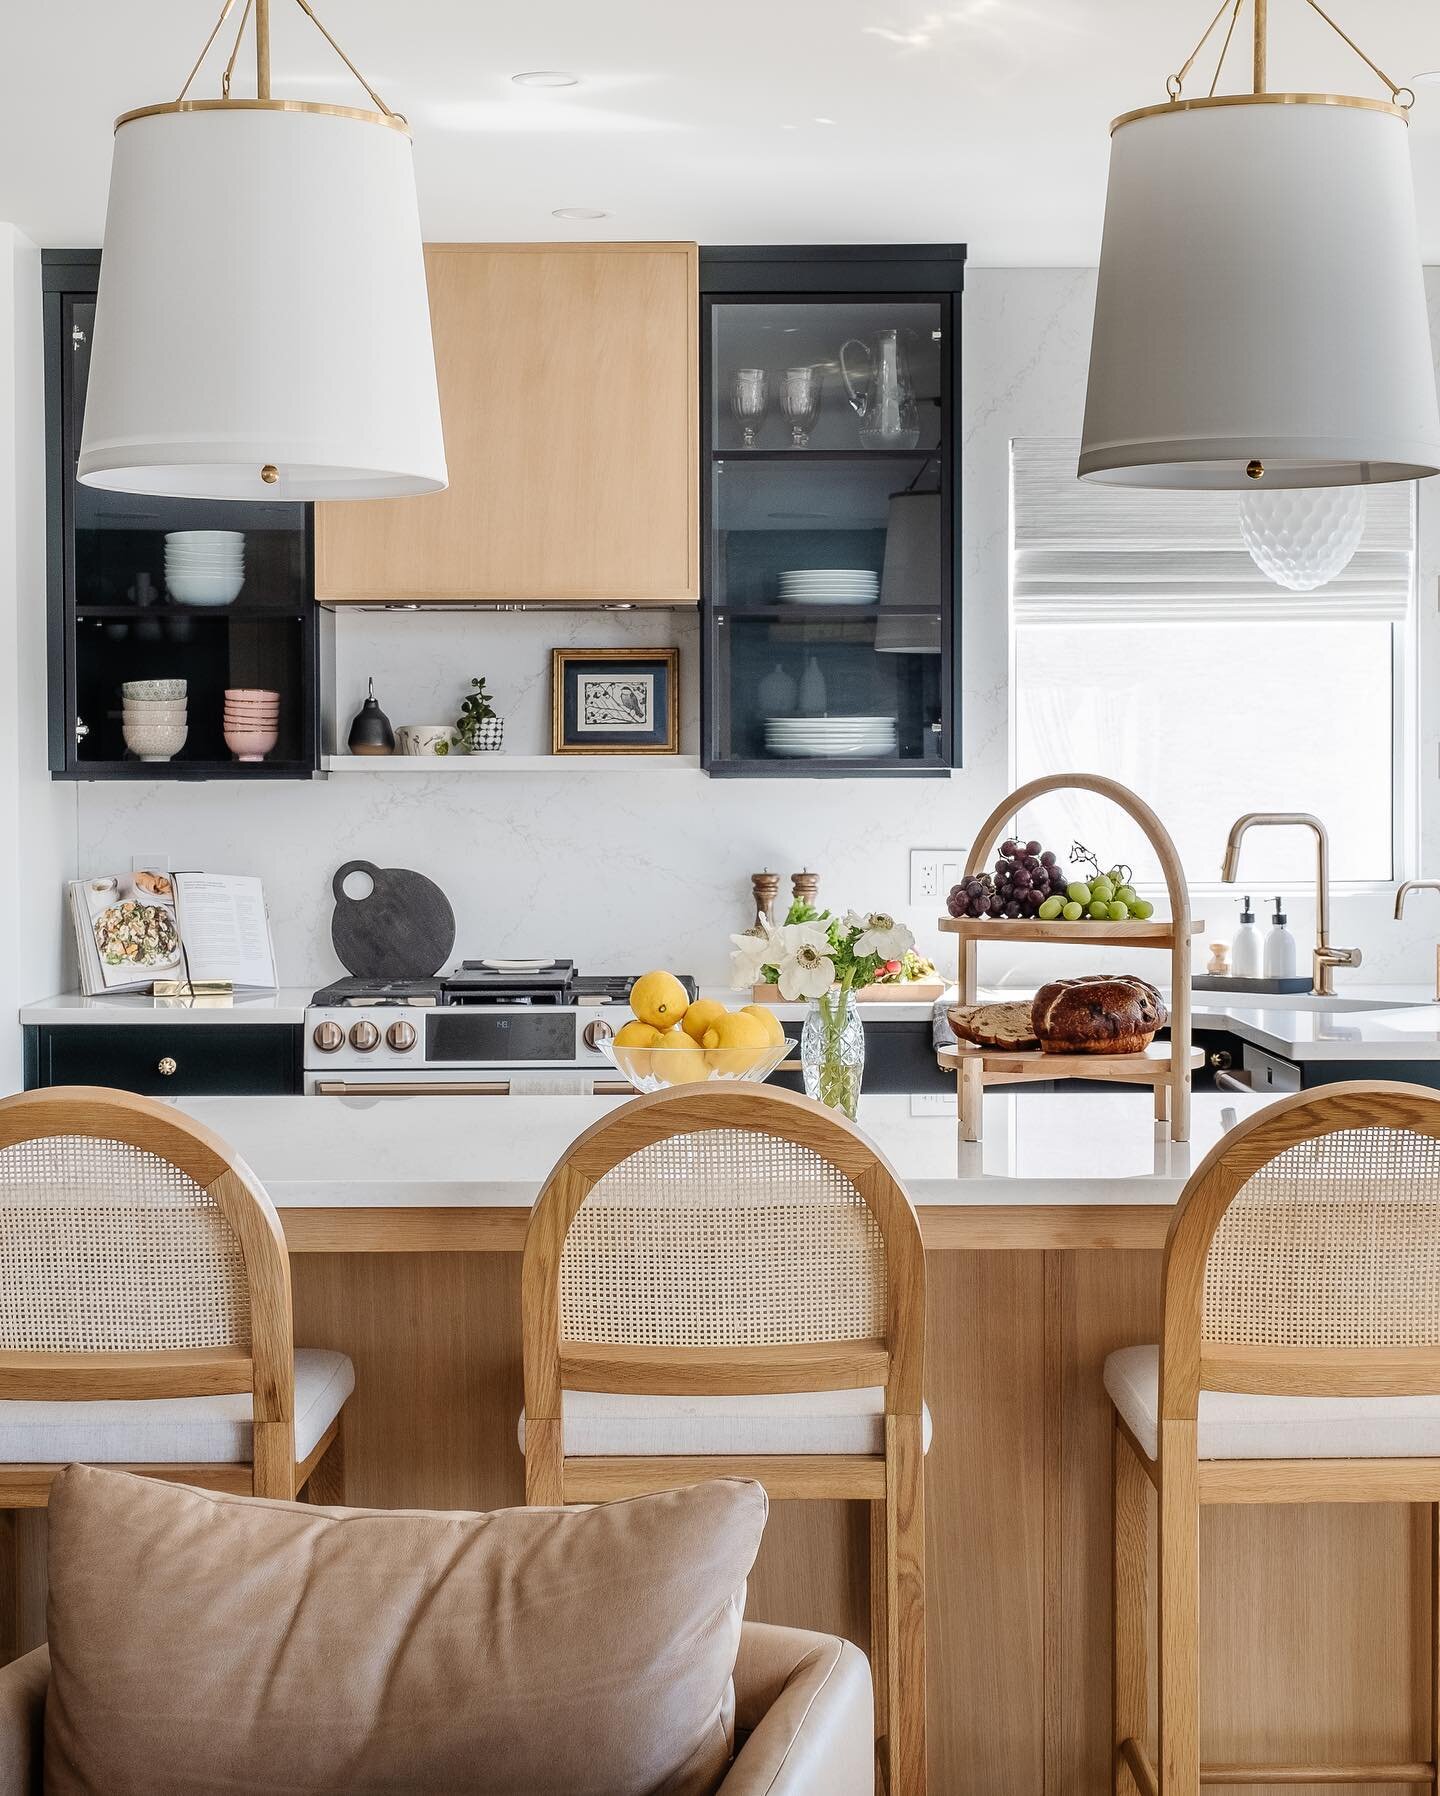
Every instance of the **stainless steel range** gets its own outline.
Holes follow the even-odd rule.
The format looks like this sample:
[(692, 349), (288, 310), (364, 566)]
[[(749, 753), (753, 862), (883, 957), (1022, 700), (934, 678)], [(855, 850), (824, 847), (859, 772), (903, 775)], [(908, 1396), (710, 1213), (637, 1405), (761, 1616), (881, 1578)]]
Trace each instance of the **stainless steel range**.
[[(307, 1095), (521, 1095), (529, 1093), (616, 1094), (630, 1091), (599, 1048), (630, 1016), (627, 997), (635, 975), (588, 976), (577, 973), (572, 961), (464, 961), (450, 973), (424, 980), (379, 982), (352, 976), (316, 992), (306, 1013), (304, 1063)], [(681, 976), (692, 997), (696, 995), (695, 980)]]

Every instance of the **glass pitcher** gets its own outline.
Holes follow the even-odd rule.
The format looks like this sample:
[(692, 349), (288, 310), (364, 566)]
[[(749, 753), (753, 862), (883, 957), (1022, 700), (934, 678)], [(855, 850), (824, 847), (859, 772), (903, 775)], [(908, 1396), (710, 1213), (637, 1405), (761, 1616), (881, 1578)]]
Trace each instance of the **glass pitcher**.
[[(909, 363), (900, 332), (895, 329), (880, 330), (870, 340), (848, 339), (839, 351), (839, 365), (849, 403), (861, 421), (857, 439), (862, 447), (870, 449), (913, 449), (919, 441), (918, 415)], [(857, 387), (846, 358), (853, 349), (869, 363)]]

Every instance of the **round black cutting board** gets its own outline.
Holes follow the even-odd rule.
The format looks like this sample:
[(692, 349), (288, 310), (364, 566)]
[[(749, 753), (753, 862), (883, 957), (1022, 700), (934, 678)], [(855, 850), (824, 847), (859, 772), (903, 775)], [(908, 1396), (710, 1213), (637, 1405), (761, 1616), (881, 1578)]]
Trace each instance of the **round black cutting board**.
[[(342, 864), (331, 880), (336, 905), (332, 920), (332, 941), (338, 958), (352, 975), (379, 980), (412, 980), (432, 977), (444, 966), (455, 944), (455, 917), (445, 893), (430, 879), (412, 870), (379, 867), (361, 859)], [(344, 891), (344, 882), (354, 872), (369, 876), (374, 888), (364, 899), (350, 898)]]

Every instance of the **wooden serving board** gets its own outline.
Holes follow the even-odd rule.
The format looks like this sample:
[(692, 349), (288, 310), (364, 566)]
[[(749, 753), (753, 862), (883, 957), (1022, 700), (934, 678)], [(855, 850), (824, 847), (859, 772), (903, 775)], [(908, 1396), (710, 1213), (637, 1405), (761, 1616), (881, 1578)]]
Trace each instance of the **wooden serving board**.
[[(854, 990), (851, 998), (867, 1004), (881, 1002), (932, 1002), (944, 995), (950, 987), (950, 982), (937, 979), (888, 984), (876, 984)], [(781, 994), (776, 984), (756, 984), (752, 989), (752, 1001), (773, 1004), (789, 1002)]]

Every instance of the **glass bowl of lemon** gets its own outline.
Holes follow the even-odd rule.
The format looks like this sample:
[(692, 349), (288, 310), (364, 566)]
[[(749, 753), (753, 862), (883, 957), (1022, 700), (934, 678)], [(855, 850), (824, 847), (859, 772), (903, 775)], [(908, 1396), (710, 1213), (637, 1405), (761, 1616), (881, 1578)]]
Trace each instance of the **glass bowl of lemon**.
[(606, 1057), (636, 1090), (643, 1093), (715, 1080), (759, 1082), (767, 1078), (794, 1048), (772, 1011), (753, 1003), (732, 1011), (715, 999), (690, 1000), (684, 985), (670, 973), (657, 971), (645, 975), (632, 986), (629, 1001), (635, 1016), (599, 1047)]

